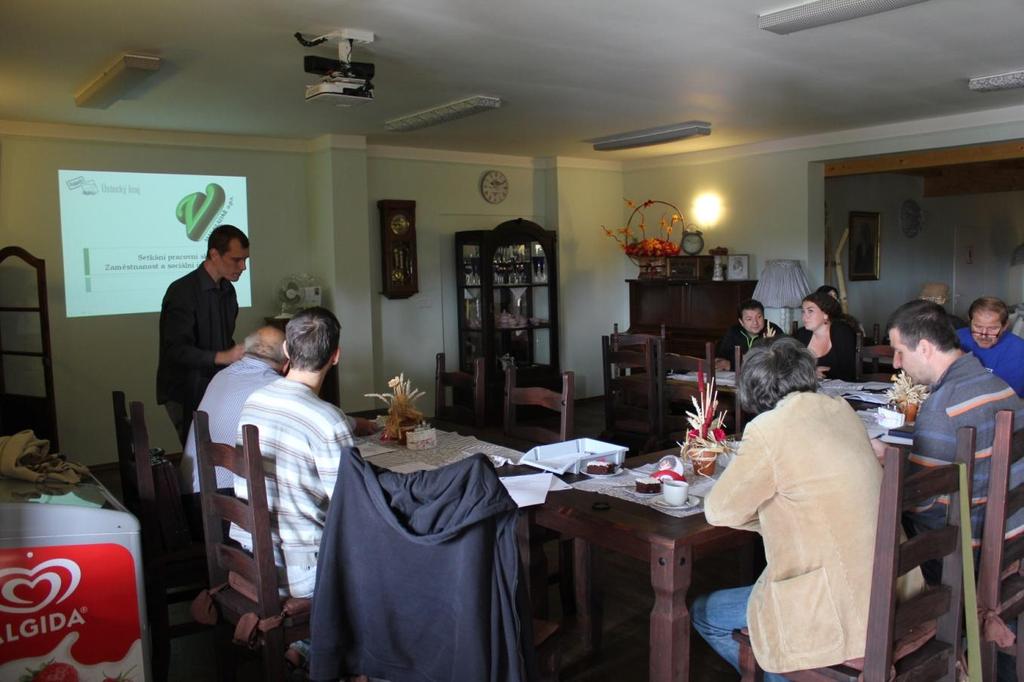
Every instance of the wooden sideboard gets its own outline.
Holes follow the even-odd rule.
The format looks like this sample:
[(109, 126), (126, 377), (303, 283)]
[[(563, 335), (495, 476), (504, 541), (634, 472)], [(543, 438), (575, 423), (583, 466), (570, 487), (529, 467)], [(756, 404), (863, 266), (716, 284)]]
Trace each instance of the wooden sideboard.
[(665, 324), (668, 341), (666, 350), (687, 355), (703, 356), (705, 341), (718, 342), (732, 324), (737, 322), (736, 310), (740, 303), (752, 297), (757, 280), (684, 282), (667, 280), (633, 280), (627, 280), (629, 287), (629, 333), (661, 334), (661, 326)]

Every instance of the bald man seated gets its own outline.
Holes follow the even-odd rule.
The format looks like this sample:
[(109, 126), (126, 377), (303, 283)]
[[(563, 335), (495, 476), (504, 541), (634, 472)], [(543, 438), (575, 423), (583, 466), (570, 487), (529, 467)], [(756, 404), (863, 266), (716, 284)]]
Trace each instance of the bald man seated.
[[(271, 326), (264, 326), (245, 337), (243, 357), (217, 373), (210, 382), (197, 409), (208, 414), (211, 441), (218, 443), (235, 444), (242, 407), (251, 394), (283, 376), (287, 369), (287, 358), (284, 351), (285, 333), (279, 329)], [(196, 445), (194, 429), (190, 427), (179, 468), (180, 489), (193, 536), (200, 539), (203, 535)], [(234, 474), (218, 466), (216, 470), (216, 486), (223, 494), (233, 494)], [(356, 435), (368, 435), (376, 430), (374, 423), (364, 418), (348, 417), (350, 431)]]

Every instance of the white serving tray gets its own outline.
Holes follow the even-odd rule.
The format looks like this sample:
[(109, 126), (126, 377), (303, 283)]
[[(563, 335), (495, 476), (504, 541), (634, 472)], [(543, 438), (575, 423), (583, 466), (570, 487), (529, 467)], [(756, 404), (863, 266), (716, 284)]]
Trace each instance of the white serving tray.
[(519, 463), (559, 474), (571, 473), (578, 474), (590, 460), (610, 461), (620, 466), (624, 463), (627, 447), (587, 438), (582, 438), (564, 442), (535, 447), (525, 453)]

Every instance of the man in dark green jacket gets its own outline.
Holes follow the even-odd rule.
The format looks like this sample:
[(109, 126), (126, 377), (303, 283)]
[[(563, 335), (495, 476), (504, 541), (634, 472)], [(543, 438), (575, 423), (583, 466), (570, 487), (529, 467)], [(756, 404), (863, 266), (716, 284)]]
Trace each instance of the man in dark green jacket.
[(737, 311), (738, 323), (732, 326), (718, 344), (716, 354), (716, 370), (731, 370), (734, 357), (734, 347), (739, 346), (743, 355), (760, 339), (784, 334), (781, 328), (774, 324), (765, 320), (763, 304), (754, 299), (750, 299), (741, 303)]

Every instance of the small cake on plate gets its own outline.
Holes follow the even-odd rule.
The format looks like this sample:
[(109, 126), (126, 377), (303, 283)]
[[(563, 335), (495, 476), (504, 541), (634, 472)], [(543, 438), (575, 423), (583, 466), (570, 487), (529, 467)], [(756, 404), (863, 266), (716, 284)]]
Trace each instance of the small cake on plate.
[(597, 461), (592, 461), (587, 463), (586, 468), (586, 473), (598, 475), (607, 475), (615, 473), (616, 467), (615, 462)]
[(635, 483), (636, 492), (643, 494), (654, 494), (662, 492), (662, 481), (649, 477), (644, 477), (642, 478), (638, 478)]

